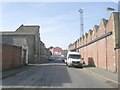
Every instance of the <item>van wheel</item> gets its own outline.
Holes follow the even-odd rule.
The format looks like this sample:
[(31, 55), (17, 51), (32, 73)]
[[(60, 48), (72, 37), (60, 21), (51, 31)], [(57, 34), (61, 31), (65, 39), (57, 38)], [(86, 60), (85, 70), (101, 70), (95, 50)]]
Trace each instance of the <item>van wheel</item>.
[(71, 65), (68, 65), (68, 69), (70, 66)]
[(68, 66), (68, 64), (65, 65)]
[(83, 69), (83, 66), (78, 67), (82, 69)]

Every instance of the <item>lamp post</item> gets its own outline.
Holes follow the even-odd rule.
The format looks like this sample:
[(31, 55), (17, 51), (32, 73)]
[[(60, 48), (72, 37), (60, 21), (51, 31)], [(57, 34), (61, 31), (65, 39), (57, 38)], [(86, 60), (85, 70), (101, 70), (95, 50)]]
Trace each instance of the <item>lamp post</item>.
[(118, 1), (118, 11), (120, 14), (120, 1)]
[(109, 7), (107, 7), (107, 11), (114, 11), (116, 9)]
[[(111, 7), (107, 7), (107, 11), (114, 11), (115, 9)], [(120, 0), (118, 2), (118, 12), (120, 12)]]

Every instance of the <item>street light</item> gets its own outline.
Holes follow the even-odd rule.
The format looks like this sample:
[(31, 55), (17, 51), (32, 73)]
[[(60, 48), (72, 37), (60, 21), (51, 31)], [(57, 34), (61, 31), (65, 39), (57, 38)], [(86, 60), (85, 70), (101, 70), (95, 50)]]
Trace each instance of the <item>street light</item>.
[[(115, 9), (111, 7), (107, 7), (107, 11), (115, 11)], [(120, 0), (118, 2), (118, 12), (120, 12)]]
[(109, 7), (108, 6), (107, 11), (114, 11), (116, 9)]
[(120, 12), (120, 0), (118, 3), (118, 12)]

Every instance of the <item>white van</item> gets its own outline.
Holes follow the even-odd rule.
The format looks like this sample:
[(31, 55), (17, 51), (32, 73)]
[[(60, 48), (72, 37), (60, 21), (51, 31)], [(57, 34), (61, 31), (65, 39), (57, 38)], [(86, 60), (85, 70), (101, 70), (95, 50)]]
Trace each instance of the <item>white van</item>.
[(67, 57), (67, 63), (66, 64), (69, 68), (70, 66), (81, 67), (82, 69), (82, 62), (83, 58), (82, 60), (81, 56), (79, 52), (68, 52)]

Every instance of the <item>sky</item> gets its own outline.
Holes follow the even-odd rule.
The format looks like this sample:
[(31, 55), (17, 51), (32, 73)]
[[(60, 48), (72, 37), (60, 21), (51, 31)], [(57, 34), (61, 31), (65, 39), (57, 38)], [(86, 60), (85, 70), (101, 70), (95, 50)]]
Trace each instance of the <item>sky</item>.
[(77, 11), (81, 8), (82, 8), (84, 13), (83, 14), (84, 32), (84, 33), (87, 32), (95, 26), (93, 25), (99, 25), (101, 21), (102, 18), (109, 19), (110, 16), (112, 12), (108, 12), (106, 9), (107, 7), (111, 7), (115, 9), (117, 12), (118, 8), (117, 3), (111, 1), (109, 2), (1, 2), (0, 5), (0, 12), (1, 18), (0, 27), (0, 31), (15, 31), (21, 24), (26, 25), (39, 25), (40, 27), (40, 36), (41, 40), (45, 43), (45, 45), (47, 48), (51, 46), (56, 47), (60, 47), (63, 49), (67, 49), (69, 44), (72, 43), (74, 43), (80, 36), (80, 13)]

